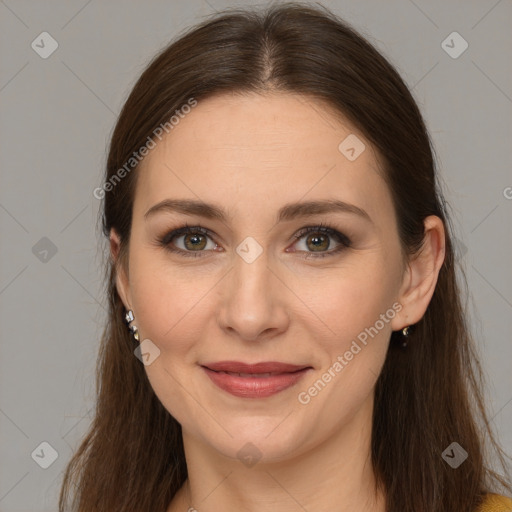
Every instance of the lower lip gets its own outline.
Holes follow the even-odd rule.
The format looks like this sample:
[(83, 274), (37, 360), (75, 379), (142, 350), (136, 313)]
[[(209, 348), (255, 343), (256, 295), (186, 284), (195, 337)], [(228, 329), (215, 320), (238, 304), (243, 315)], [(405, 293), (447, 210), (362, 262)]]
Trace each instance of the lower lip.
[(266, 377), (243, 377), (222, 372), (217, 372), (205, 367), (202, 367), (211, 380), (220, 388), (230, 393), (235, 396), (245, 398), (263, 398), (271, 396), (291, 387), (299, 381), (311, 368), (306, 368), (297, 372), (277, 374)]

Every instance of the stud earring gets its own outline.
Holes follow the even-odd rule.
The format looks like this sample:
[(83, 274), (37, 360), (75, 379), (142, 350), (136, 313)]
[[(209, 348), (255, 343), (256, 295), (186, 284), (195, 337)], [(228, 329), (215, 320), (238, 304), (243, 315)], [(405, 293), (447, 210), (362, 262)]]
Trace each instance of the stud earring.
[(406, 348), (408, 344), (408, 339), (410, 332), (409, 326), (407, 326), (402, 329), (402, 334), (403, 338), (402, 343), (402, 348)]
[(134, 321), (134, 317), (133, 312), (132, 310), (128, 310), (125, 315), (125, 322), (128, 326), (129, 330), (131, 331), (133, 336), (135, 340), (139, 341), (139, 335), (137, 327), (134, 325), (129, 325), (130, 323)]

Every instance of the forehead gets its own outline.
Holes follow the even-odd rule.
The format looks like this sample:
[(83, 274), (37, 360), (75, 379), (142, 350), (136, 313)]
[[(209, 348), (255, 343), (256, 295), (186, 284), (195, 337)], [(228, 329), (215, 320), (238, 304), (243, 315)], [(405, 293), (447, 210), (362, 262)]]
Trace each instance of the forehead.
[(377, 215), (375, 198), (390, 204), (389, 193), (382, 177), (378, 157), (367, 139), (347, 120), (319, 100), (299, 95), (278, 93), (272, 94), (218, 95), (198, 102), (146, 156), (139, 169), (134, 215), (142, 215), (152, 205), (169, 197), (199, 199), (226, 205), (227, 210), (239, 215), (256, 208), (261, 211), (262, 200), (269, 208), (297, 200), (304, 196), (309, 200), (331, 198), (337, 198), (355, 203)]

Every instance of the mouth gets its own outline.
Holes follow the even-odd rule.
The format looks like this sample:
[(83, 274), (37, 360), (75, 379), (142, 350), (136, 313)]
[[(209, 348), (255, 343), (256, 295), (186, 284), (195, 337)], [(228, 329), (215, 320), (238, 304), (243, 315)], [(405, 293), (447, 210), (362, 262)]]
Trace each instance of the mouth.
[(308, 371), (312, 370), (312, 366), (295, 365), (277, 362), (264, 362), (253, 364), (249, 364), (233, 361), (223, 361), (225, 362), (208, 363), (201, 366), (213, 383), (221, 389), (235, 396), (245, 398), (263, 398), (271, 396), (291, 387), (301, 380)]

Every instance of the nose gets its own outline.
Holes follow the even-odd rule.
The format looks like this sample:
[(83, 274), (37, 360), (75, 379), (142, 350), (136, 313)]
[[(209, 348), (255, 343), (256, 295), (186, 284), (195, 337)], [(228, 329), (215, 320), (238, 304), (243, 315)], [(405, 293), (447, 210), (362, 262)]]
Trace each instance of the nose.
[(217, 319), (221, 329), (231, 336), (243, 341), (263, 341), (274, 337), (287, 330), (289, 323), (289, 310), (286, 306), (286, 287), (280, 279), (276, 271), (270, 268), (266, 251), (264, 251), (256, 260), (249, 263), (239, 256), (235, 256), (233, 266), (225, 277), (221, 290), (221, 295)]

